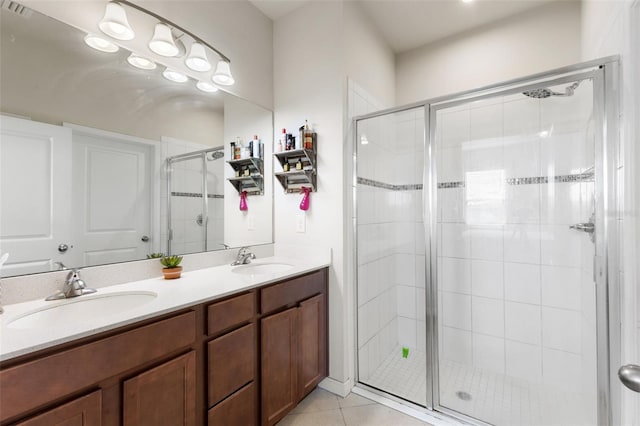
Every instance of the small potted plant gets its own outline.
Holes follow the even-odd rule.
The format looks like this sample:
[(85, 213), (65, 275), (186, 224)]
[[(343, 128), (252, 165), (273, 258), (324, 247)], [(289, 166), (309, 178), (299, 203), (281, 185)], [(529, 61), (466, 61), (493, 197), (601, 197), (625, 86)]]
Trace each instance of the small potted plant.
[(175, 279), (180, 278), (183, 267), (179, 266), (183, 258), (182, 256), (173, 255), (171, 256), (165, 256), (160, 259), (161, 264), (164, 266), (163, 270), (163, 274), (165, 279)]

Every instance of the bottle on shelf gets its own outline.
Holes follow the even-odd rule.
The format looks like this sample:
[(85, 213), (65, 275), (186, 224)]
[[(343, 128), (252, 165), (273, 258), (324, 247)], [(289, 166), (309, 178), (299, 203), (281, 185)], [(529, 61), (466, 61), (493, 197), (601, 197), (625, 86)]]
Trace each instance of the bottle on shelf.
[(298, 158), (298, 162), (297, 160), (295, 167), (296, 167), (296, 170), (303, 170), (303, 164), (301, 158)]
[(278, 152), (282, 152), (286, 145), (286, 129), (284, 128), (283, 127), (281, 135), (278, 141), (277, 153)]
[(242, 141), (240, 137), (239, 136), (236, 138), (236, 142), (234, 146), (234, 159), (240, 159), (242, 154), (241, 155), (242, 147)]
[(313, 133), (311, 128), (310, 128), (307, 120), (305, 120), (304, 133), (304, 138), (303, 147), (306, 149), (313, 149)]

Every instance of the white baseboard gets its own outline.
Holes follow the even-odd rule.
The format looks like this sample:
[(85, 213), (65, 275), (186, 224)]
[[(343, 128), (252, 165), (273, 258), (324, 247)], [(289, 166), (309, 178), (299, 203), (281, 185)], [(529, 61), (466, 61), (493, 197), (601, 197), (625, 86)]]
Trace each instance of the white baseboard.
[(351, 380), (344, 382), (340, 382), (334, 379), (328, 377), (322, 380), (318, 386), (321, 388), (344, 398), (351, 392), (353, 385)]

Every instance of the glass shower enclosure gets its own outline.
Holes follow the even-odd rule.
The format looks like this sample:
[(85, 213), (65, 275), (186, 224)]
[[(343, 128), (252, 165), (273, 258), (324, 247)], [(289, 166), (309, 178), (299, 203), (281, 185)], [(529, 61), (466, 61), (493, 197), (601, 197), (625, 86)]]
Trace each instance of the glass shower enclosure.
[(223, 248), (224, 244), (224, 162), (220, 160), (224, 158), (223, 146), (184, 154), (166, 158), (166, 221), (167, 225), (166, 240), (166, 253), (173, 254), (193, 253)]
[(606, 61), (569, 68), (489, 88), (356, 118), (356, 175), (355, 186), (357, 285), (357, 371), (359, 386), (423, 410), (441, 412), (474, 424), (515, 425), (615, 425), (609, 360), (617, 357), (617, 332), (615, 328), (617, 277), (616, 229), (609, 213), (615, 205), (615, 95), (613, 83), (617, 62)]

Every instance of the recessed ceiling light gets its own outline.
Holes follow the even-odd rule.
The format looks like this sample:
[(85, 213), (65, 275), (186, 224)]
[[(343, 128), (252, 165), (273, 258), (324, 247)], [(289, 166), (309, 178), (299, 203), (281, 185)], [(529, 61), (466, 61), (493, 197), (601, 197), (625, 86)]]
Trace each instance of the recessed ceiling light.
[(183, 83), (187, 81), (188, 81), (188, 77), (184, 74), (174, 70), (168, 68), (163, 72), (163, 76), (167, 79), (174, 82)]
[(112, 53), (119, 51), (119, 47), (113, 43), (101, 37), (91, 34), (87, 34), (84, 38), (85, 43), (89, 46), (95, 49), (103, 52)]
[(146, 58), (137, 55), (132, 53), (127, 59), (128, 63), (134, 67), (146, 70), (152, 70), (157, 67), (156, 63)]
[(196, 82), (196, 87), (201, 91), (210, 93), (217, 92), (219, 89), (215, 86), (214, 85), (207, 82), (201, 81)]

